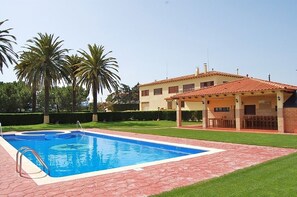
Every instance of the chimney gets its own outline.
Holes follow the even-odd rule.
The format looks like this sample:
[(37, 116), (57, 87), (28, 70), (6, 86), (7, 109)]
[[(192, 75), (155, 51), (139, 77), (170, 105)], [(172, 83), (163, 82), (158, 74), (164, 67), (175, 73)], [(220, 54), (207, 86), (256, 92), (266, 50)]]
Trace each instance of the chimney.
[(199, 74), (199, 67), (196, 68), (195, 76), (198, 76)]
[(271, 75), (269, 73), (268, 77), (268, 81), (270, 81), (270, 77)]
[(204, 69), (205, 73), (209, 72), (207, 70), (207, 63), (204, 63)]

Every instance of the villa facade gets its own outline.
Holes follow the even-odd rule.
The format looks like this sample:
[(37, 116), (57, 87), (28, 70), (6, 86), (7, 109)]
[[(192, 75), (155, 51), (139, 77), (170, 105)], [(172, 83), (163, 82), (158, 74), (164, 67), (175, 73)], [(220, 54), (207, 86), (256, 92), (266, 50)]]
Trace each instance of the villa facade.
[[(199, 73), (199, 69), (196, 70), (195, 74), (173, 78), (157, 81), (151, 83), (141, 84), (139, 87), (139, 98), (140, 102), (139, 107), (140, 111), (165, 110), (175, 110), (177, 107), (176, 102), (169, 98), (174, 95), (204, 88), (214, 86), (243, 78), (243, 76), (227, 73), (215, 71), (208, 71), (206, 63), (204, 65), (204, 71)], [(197, 104), (190, 101), (181, 101), (181, 110), (201, 110), (203, 106), (201, 103)]]

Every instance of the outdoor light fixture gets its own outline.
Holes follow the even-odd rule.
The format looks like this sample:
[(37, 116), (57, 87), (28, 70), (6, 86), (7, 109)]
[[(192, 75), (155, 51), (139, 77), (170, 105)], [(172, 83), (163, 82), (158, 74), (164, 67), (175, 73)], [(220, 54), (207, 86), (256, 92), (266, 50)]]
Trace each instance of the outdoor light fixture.
[(238, 103), (238, 99), (236, 99), (236, 103)]
[(278, 101), (282, 100), (281, 99), (280, 96), (277, 97)]

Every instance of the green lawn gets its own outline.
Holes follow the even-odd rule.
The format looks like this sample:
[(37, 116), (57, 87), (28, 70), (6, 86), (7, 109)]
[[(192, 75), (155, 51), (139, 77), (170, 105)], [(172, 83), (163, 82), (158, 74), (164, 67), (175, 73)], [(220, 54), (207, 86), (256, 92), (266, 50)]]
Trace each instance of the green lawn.
[[(220, 177), (186, 187), (180, 188), (157, 196), (297, 196), (297, 154), (291, 154), (291, 155), (277, 159), (245, 169)], [(297, 148), (297, 135), (269, 134), (247, 133), (239, 133), (215, 131), (208, 131), (188, 130), (173, 128), (176, 126), (175, 122), (167, 121), (126, 121), (122, 122), (100, 123), (82, 123), (83, 128), (98, 128), (148, 134), (186, 138), (244, 144), (250, 144), (264, 146), (269, 146), (291, 148)], [(76, 124), (66, 124), (60, 125), (52, 124), (48, 125), (44, 124), (39, 125), (23, 126), (15, 126), (3, 127), (4, 132), (9, 131), (37, 130), (52, 129), (72, 129), (76, 128)]]
[(166, 192), (156, 196), (165, 197), (173, 196), (186, 197), (200, 196), (203, 197), (215, 197), (217, 196), (222, 197), (226, 196), (239, 197), (254, 197), (258, 196), (277, 197), (290, 197), (297, 196), (297, 171), (296, 167), (297, 159), (297, 154), (291, 154), (291, 155), (283, 157), (252, 167), (240, 170), (224, 176), (181, 188), (175, 189), (169, 192)]

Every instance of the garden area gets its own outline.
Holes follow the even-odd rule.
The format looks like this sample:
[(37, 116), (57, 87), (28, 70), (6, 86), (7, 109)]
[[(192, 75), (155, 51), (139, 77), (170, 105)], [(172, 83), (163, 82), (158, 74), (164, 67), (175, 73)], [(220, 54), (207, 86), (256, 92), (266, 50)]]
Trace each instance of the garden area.
[[(239, 170), (221, 177), (215, 178), (189, 186), (175, 189), (171, 191), (160, 194), (158, 196), (235, 196), (292, 196), (292, 194), (297, 193), (297, 189), (295, 184), (297, 180), (297, 171), (295, 167), (297, 160), (297, 154), (295, 153), (290, 155), (276, 159), (254, 166), (245, 169)], [(83, 129), (96, 128), (128, 132), (184, 138), (241, 144), (287, 148), (297, 148), (297, 136), (295, 135), (252, 133), (229, 132), (217, 131), (207, 131), (175, 128), (176, 124), (174, 121), (120, 121), (118, 122), (92, 122), (82, 123)], [(10, 131), (38, 130), (61, 129), (75, 129), (77, 124), (37, 124), (37, 125), (3, 126), (4, 133)], [(184, 122), (185, 125), (198, 124), (191, 122)]]

